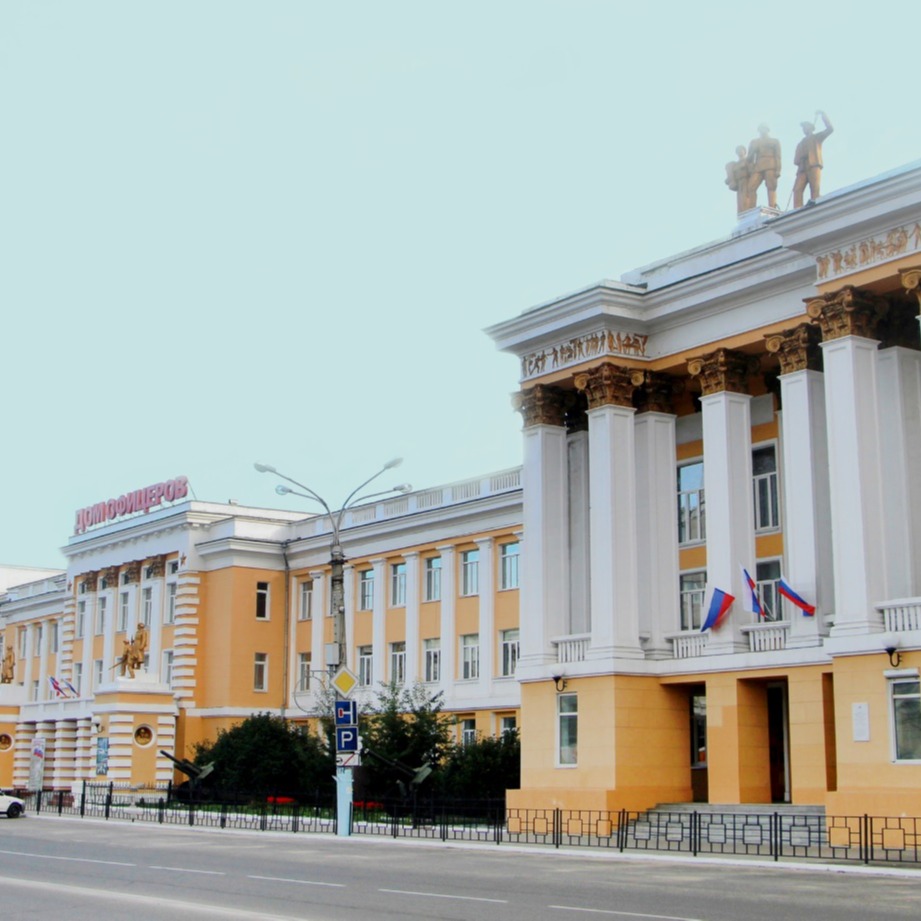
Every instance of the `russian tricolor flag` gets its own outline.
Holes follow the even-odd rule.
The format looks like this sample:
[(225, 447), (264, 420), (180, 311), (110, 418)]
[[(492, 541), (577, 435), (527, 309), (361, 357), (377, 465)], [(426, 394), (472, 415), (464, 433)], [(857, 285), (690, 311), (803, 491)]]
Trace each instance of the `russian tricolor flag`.
[(765, 619), (765, 612), (760, 600), (757, 590), (757, 585), (746, 569), (742, 566), (743, 582), (743, 609), (756, 615), (759, 620)]
[(728, 613), (735, 598), (731, 595), (717, 588), (714, 588), (707, 616), (701, 628), (701, 632), (711, 629), (719, 628)]
[(782, 576), (778, 582), (778, 592), (803, 612), (804, 616), (814, 616), (816, 610), (815, 606), (808, 603), (798, 594), (791, 587)]

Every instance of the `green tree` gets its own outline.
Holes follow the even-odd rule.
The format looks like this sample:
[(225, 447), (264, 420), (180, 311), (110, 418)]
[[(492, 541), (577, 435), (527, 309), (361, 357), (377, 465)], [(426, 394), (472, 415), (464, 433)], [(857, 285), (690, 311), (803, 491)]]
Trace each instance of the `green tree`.
[(307, 727), (294, 725), (279, 717), (264, 713), (250, 717), (228, 730), (220, 730), (215, 741), (199, 743), (194, 746), (194, 761), (198, 766), (214, 762), (215, 768), (208, 781), (210, 788), (227, 793), (241, 793), (262, 796), (273, 794), (308, 793), (332, 789), (335, 760), (326, 741), (310, 731)]
[(497, 737), (483, 737), (465, 745), (454, 746), (445, 761), (439, 779), (439, 786), (445, 796), (460, 799), (504, 799), (506, 790), (520, 788), (520, 741), (517, 731), (503, 733)]

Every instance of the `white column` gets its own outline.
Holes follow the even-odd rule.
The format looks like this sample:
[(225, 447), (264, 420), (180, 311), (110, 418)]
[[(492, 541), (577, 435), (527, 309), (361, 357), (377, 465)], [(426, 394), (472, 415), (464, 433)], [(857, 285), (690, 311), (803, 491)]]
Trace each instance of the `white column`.
[(481, 692), (488, 695), (495, 673), (496, 646), (495, 613), (494, 542), (492, 538), (484, 538), (476, 541), (479, 550), (480, 558), (478, 577), (478, 589), (480, 662), (479, 683)]
[(753, 511), (750, 395), (724, 390), (701, 398), (704, 453), (704, 478), (706, 505), (707, 589), (718, 588), (734, 596), (736, 600), (730, 613), (719, 629), (709, 631), (708, 651), (725, 653), (743, 651), (747, 646), (740, 628), (752, 619), (742, 611), (742, 566), (754, 577), (755, 552)]
[(442, 575), (440, 610), (440, 647), (441, 685), (444, 690), (446, 703), (455, 697), (455, 681), (457, 654), (455, 619), (456, 597), (456, 553), (453, 545), (437, 546), (442, 560), (441, 577)]
[(587, 431), (579, 431), (568, 435), (567, 442), (569, 517), (569, 554), (570, 614), (568, 626), (563, 632), (571, 635), (588, 634), (591, 630), (591, 572), (589, 514), (590, 501), (589, 490), (589, 452)]
[(665, 635), (679, 630), (679, 557), (676, 503), (676, 416), (659, 412), (642, 412), (635, 417), (637, 505), (637, 574), (640, 635), (648, 634), (645, 650), (650, 659), (671, 657), (671, 650)]
[(386, 577), (386, 563), (384, 559), (379, 558), (371, 561), (374, 574), (373, 602), (372, 613), (372, 658), (373, 680), (375, 685), (379, 682), (389, 682), (390, 678), (387, 671), (386, 620), (385, 621), (387, 584)]
[(406, 563), (405, 618), (405, 641), (406, 647), (405, 670), (406, 685), (411, 688), (419, 678), (420, 649), (419, 628), (420, 600), (420, 561), (418, 552), (408, 552), (403, 555)]
[(794, 589), (816, 604), (816, 616), (808, 618), (787, 601), (782, 607), (790, 621), (789, 647), (815, 646), (824, 631), (824, 616), (834, 608), (834, 591), (831, 532), (824, 380), (822, 372), (802, 369), (779, 377), (783, 410), (779, 415), (781, 422), (782, 464), (780, 474), (783, 492), (784, 575)]
[(877, 379), (877, 340), (851, 335), (822, 342), (825, 381), (835, 592), (835, 616), (832, 637), (882, 631), (882, 618), (874, 606), (888, 596), (886, 590), (882, 490), (882, 468), (879, 439)]
[(882, 475), (886, 488), (882, 493), (887, 585), (888, 595), (892, 598), (915, 597), (921, 589), (921, 479), (917, 474), (921, 450), (921, 352), (901, 347), (891, 347), (877, 353), (880, 437)]
[(522, 474), (523, 496), (523, 539), (521, 551), (521, 605), (519, 678), (542, 676), (541, 666), (557, 661), (550, 639), (568, 633), (569, 559), (567, 484), (567, 442), (565, 428), (555, 425), (540, 424), (526, 427), (523, 432), (524, 461)]
[(605, 404), (589, 410), (591, 602), (591, 642), (587, 657), (592, 659), (616, 657), (643, 658), (643, 653), (639, 643), (639, 611), (637, 575), (636, 484), (636, 454), (634, 434), (635, 409), (613, 404)]

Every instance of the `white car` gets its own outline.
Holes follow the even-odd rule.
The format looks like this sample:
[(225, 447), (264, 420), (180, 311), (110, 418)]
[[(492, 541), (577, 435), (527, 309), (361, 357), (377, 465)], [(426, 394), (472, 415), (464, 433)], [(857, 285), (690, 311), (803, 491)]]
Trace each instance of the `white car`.
[(0, 791), (0, 815), (5, 815), (11, 818), (16, 818), (22, 815), (25, 808), (24, 800)]

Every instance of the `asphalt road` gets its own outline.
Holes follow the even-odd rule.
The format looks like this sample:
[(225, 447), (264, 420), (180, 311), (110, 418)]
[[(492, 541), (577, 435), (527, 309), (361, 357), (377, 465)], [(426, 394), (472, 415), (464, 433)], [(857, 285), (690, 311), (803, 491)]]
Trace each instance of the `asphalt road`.
[(593, 855), (489, 846), (462, 847), (314, 835), (227, 832), (34, 816), (14, 821), (0, 818), (0, 920), (11, 921), (53, 916), (74, 921), (126, 916), (138, 921), (207, 918), (316, 921), (447, 919), (459, 921), (527, 921), (602, 918), (641, 921), (873, 921), (877, 919), (917, 919), (921, 911), (921, 875), (884, 876), (747, 864), (742, 866), (621, 858), (614, 854)]

